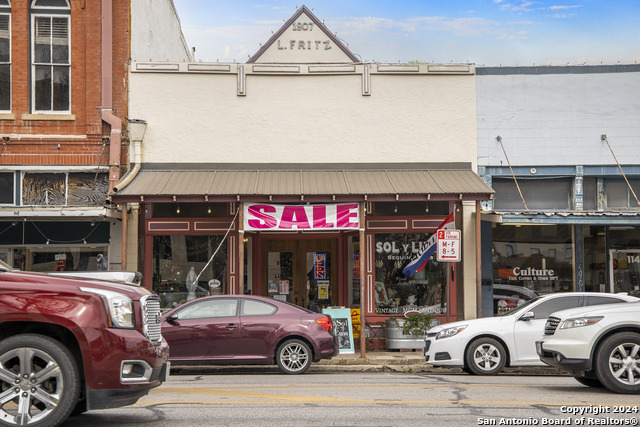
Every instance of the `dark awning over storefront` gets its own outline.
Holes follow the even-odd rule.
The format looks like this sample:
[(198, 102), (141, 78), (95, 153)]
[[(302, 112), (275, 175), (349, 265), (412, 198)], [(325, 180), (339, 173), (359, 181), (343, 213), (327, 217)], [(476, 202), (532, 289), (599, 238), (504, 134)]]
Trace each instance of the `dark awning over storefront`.
[(114, 202), (165, 201), (179, 200), (184, 201), (202, 201), (206, 195), (207, 200), (228, 201), (258, 200), (263, 199), (279, 201), (382, 200), (410, 201), (415, 200), (488, 200), (493, 193), (492, 188), (479, 178), (473, 170), (460, 168), (421, 168), (417, 165), (408, 164), (394, 170), (386, 165), (370, 165), (366, 167), (334, 168), (308, 168), (266, 169), (177, 169), (167, 170), (143, 168), (131, 183), (111, 196)]
[(495, 222), (507, 224), (525, 224), (529, 225), (542, 224), (560, 224), (583, 225), (609, 225), (613, 226), (630, 225), (636, 226), (640, 225), (640, 212), (626, 211), (608, 211), (501, 211), (484, 212), (484, 220), (492, 216), (491, 222)]

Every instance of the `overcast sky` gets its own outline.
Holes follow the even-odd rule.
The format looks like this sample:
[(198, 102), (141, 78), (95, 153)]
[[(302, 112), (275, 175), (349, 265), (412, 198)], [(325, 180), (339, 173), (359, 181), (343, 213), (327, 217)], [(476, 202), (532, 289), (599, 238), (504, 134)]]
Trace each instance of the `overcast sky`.
[(631, 64), (640, 62), (640, 0), (561, 0), (553, 1), (491, 0), (324, 0), (304, 3), (286, 0), (174, 0), (189, 47), (196, 47), (196, 60), (206, 62), (244, 62), (260, 48), (260, 43), (265, 43), (295, 12), (297, 6), (304, 4), (361, 59), (368, 62), (468, 62), (487, 66), (502, 65)]

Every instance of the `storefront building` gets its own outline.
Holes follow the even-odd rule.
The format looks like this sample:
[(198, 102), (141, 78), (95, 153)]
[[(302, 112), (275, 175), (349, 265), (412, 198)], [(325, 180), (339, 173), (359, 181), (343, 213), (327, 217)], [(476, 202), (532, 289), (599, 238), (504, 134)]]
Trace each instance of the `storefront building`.
[[(111, 194), (111, 199), (129, 213), (125, 219), (128, 263), (136, 262), (145, 279), (145, 285), (163, 294), (165, 307), (182, 303), (185, 284), (196, 279), (199, 293), (248, 294), (268, 296), (315, 309), (330, 306), (362, 307), (369, 320), (381, 320), (414, 309), (450, 320), (477, 317), (478, 302), (480, 201), (489, 201), (494, 191), (476, 175), (477, 144), (475, 70), (471, 64), (389, 64), (363, 63), (306, 8), (302, 6), (247, 63), (132, 63), (130, 78), (131, 116), (147, 123), (146, 130), (131, 150), (135, 155), (131, 171)], [(429, 262), (423, 271), (410, 276), (401, 273), (443, 221), (452, 213), (462, 236), (460, 263)]]
[[(635, 94), (640, 88), (640, 65), (618, 65), (611, 66), (524, 67), (478, 68), (478, 173), (496, 191), (494, 200), (484, 204), (483, 238), (483, 273), (484, 313), (499, 313), (536, 294), (564, 291), (625, 292), (640, 290), (640, 203), (637, 196), (640, 192), (640, 153), (637, 143), (640, 138), (640, 124), (637, 120), (640, 102)], [(510, 307), (498, 306), (500, 299), (509, 303)]]
[[(132, 50), (145, 59), (156, 57), (184, 60), (191, 57), (178, 32), (170, 31), (180, 25), (170, 0), (153, 1), (153, 7), (147, 2), (120, 0), (88, 2), (81, 0), (45, 0), (11, 1), (0, 1), (0, 136), (2, 140), (0, 151), (0, 259), (15, 268), (31, 271), (93, 271), (105, 268), (121, 270), (121, 212), (106, 202), (109, 191), (120, 178), (128, 155), (121, 145), (126, 140), (127, 86), (127, 64)], [(143, 30), (147, 35), (143, 41), (139, 36)]]

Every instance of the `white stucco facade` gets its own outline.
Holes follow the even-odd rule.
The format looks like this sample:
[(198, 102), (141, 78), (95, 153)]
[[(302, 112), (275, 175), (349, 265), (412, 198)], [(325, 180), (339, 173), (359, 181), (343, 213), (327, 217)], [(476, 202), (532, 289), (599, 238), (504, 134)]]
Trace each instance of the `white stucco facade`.
[[(475, 78), (472, 66), (465, 65), (466, 73), (460, 75), (452, 65), (452, 73), (429, 73), (427, 65), (413, 66), (414, 73), (376, 73), (377, 64), (361, 64), (350, 66), (354, 71), (349, 74), (335, 73), (286, 75), (280, 72), (260, 72), (257, 65), (215, 64), (211, 66), (228, 67), (229, 71), (221, 73), (189, 71), (189, 64), (164, 64), (176, 70), (171, 72), (141, 71), (147, 64), (134, 63), (130, 81), (130, 107), (137, 117), (147, 121), (148, 125), (142, 150), (142, 163), (347, 163), (468, 162), (476, 166)], [(238, 96), (239, 67), (245, 68), (246, 93)], [(363, 95), (363, 76), (366, 72), (370, 77), (370, 94)], [(295, 66), (304, 71), (307, 67)]]

